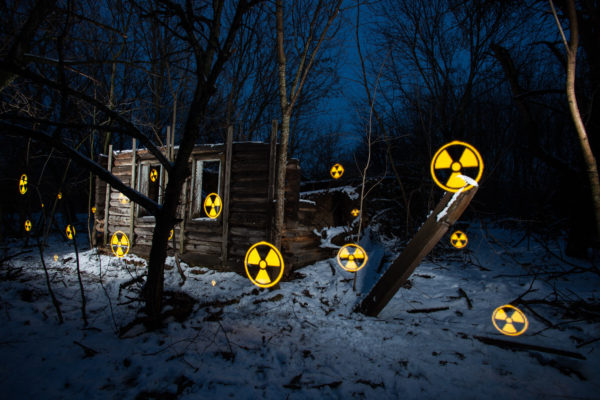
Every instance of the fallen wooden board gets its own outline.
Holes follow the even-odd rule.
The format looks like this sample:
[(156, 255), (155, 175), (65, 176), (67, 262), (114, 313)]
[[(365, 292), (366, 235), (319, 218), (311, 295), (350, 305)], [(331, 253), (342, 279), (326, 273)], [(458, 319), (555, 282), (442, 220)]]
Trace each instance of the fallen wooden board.
[(477, 187), (473, 187), (469, 190), (455, 193), (446, 193), (420, 229), (400, 255), (379, 279), (371, 290), (356, 308), (357, 311), (370, 316), (377, 316), (407, 280), (422, 260), (433, 248), (462, 214), (469, 204), (477, 191)]
[(586, 357), (581, 354), (565, 350), (553, 348), (530, 344), (494, 338), (478, 336), (474, 336), (472, 337), (483, 343), (507, 349), (518, 351), (536, 351), (541, 352), (574, 358), (582, 360), (586, 360)]

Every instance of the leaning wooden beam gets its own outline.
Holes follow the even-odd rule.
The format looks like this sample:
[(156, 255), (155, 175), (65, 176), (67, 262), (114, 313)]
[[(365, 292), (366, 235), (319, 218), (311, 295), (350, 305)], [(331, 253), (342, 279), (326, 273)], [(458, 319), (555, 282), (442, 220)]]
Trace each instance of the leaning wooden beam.
[(378, 315), (413, 272), (423, 259), (427, 255), (462, 214), (477, 191), (477, 186), (466, 191), (454, 193), (446, 193), (420, 229), (400, 255), (379, 279), (371, 290), (355, 309), (365, 315), (374, 316)]

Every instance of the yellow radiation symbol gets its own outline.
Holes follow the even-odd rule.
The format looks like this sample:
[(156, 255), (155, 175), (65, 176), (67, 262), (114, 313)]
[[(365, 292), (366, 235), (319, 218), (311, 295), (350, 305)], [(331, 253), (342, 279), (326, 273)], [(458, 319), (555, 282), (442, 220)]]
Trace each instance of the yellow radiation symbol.
[(499, 307), (495, 309), (492, 315), (492, 321), (495, 328), (503, 334), (511, 336), (516, 336), (520, 335), (526, 331), (528, 327), (528, 322), (524, 312), (513, 306), (508, 304)]
[(67, 225), (66, 230), (66, 235), (69, 240), (73, 240), (74, 237), (76, 233), (74, 227), (70, 225)]
[(62, 199), (62, 193), (60, 192), (58, 192), (57, 197), (59, 200)]
[(119, 202), (124, 205), (128, 204), (130, 200), (129, 199), (129, 198), (122, 193), (119, 193)]
[(339, 179), (343, 174), (344, 173), (344, 169), (342, 165), (338, 163), (336, 163), (331, 167), (330, 172), (331, 176), (335, 179)]
[(339, 249), (337, 256), (337, 261), (341, 268), (347, 271), (351, 272), (355, 272), (361, 269), (366, 265), (368, 258), (367, 254), (364, 249), (360, 246), (355, 244), (346, 244)]
[(461, 249), (467, 246), (468, 240), (467, 235), (463, 232), (459, 230), (453, 232), (450, 238), (451, 245), (458, 249)]
[(96, 207), (94, 206), (92, 206), (91, 209), (92, 214), (95, 214), (96, 212)]
[(156, 169), (152, 169), (150, 172), (150, 179), (153, 183), (154, 182), (157, 180), (158, 174)]
[(210, 193), (206, 198), (203, 205), (205, 212), (208, 217), (212, 219), (216, 219), (220, 214), (222, 210), (222, 203), (221, 199), (219, 195), (215, 193)]
[(25, 231), (30, 232), (32, 228), (32, 224), (30, 220), (26, 220), (24, 224)]
[(111, 250), (117, 257), (121, 258), (128, 253), (130, 247), (130, 243), (128, 238), (126, 234), (121, 231), (116, 231), (111, 238)]
[(24, 195), (27, 192), (28, 188), (28, 178), (26, 174), (22, 174), (19, 181), (19, 190), (20, 194)]
[(284, 262), (280, 252), (275, 246), (265, 241), (261, 241), (250, 247), (246, 254), (244, 262), (246, 273), (252, 283), (259, 287), (266, 288), (276, 285), (280, 280), (284, 271)]
[(356, 217), (358, 216), (360, 212), (359, 210), (355, 208), (355, 209), (352, 210), (351, 213), (352, 216)]
[(472, 185), (468, 184), (460, 175), (466, 176), (478, 182), (483, 174), (483, 162), (480, 154), (474, 147), (467, 143), (459, 141), (453, 141), (443, 146), (435, 153), (430, 166), (432, 176), (435, 183), (443, 189), (450, 192), (456, 192), (464, 187), (467, 190), (471, 189)]

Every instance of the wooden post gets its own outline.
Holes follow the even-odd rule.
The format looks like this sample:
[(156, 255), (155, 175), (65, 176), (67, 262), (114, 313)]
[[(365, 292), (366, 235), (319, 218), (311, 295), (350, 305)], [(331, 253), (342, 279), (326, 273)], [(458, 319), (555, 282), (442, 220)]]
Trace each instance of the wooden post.
[(276, 167), (277, 165), (277, 144), (278, 122), (277, 120), (272, 120), (272, 128), (270, 136), (269, 163), (268, 192), (268, 203), (267, 205), (268, 209), (267, 232), (267, 236), (270, 242), (274, 242), (273, 231), (274, 203), (275, 193)]
[(427, 255), (462, 214), (467, 207), (477, 191), (477, 187), (472, 187), (471, 189), (460, 193), (446, 193), (429, 217), (401, 254), (378, 280), (372, 289), (356, 308), (357, 311), (370, 316), (377, 316), (406, 281), (423, 259)]
[(225, 149), (225, 162), (224, 177), (222, 213), (222, 245), (221, 252), (222, 266), (227, 267), (228, 256), (229, 224), (229, 214), (230, 192), (232, 157), (233, 127), (229, 126), (227, 130)]
[(171, 134), (170, 153), (170, 161), (174, 161), (174, 152), (175, 134), (175, 130), (174, 125), (173, 128), (171, 130)]
[(171, 137), (171, 133), (170, 126), (167, 126), (166, 129), (165, 151), (165, 155), (170, 161), (170, 155)]
[(184, 253), (184, 246), (185, 228), (185, 224), (187, 209), (187, 195), (188, 191), (187, 184), (188, 180), (186, 180), (183, 185), (183, 191), (182, 216), (180, 225), (179, 240), (179, 253), (182, 254)]
[[(109, 216), (110, 200), (111, 188), (109, 183), (107, 183), (106, 186), (105, 202), (104, 217), (104, 223), (103, 242), (104, 246), (108, 244), (108, 220)], [(110, 144), (108, 150), (108, 161), (107, 168), (109, 173), (113, 172), (112, 171), (112, 144)]]
[[(134, 245), (134, 236), (135, 214), (135, 204), (132, 200), (128, 203), (130, 204), (129, 217), (130, 217), (129, 224), (129, 234), (130, 246)], [(132, 150), (131, 173), (131, 179), (130, 184), (132, 188), (135, 188), (136, 176), (136, 150), (137, 146), (135, 137), (132, 140)]]

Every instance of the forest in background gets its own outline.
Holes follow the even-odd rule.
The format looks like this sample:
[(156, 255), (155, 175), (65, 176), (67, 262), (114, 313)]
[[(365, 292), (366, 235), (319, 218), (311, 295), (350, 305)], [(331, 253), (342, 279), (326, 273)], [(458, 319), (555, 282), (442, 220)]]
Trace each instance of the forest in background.
[[(567, 234), (570, 254), (583, 256), (596, 239), (588, 181), (565, 92), (566, 54), (559, 30), (548, 1), (451, 1), (385, 0), (372, 2), (304, 1), (285, 2), (283, 19), (286, 72), (290, 93), (301, 83), (290, 117), (289, 156), (300, 158), (305, 181), (328, 179), (328, 170), (335, 161), (346, 165), (346, 178), (359, 177), (369, 159), (368, 177), (388, 176), (389, 195), (398, 203), (398, 230), (408, 232), (418, 226), (424, 212), (434, 204), (434, 186), (428, 170), (431, 157), (441, 145), (455, 139), (473, 144), (482, 154), (486, 168), (472, 212), (484, 217), (511, 216)], [(2, 186), (7, 188), (1, 202), (2, 237), (20, 235), (24, 213), (39, 212), (44, 198), (49, 205), (60, 190), (78, 213), (89, 208), (90, 178), (97, 173), (89, 163), (78, 166), (82, 159), (94, 160), (112, 144), (115, 149), (129, 149), (134, 136), (140, 146), (157, 149), (167, 141), (167, 126), (175, 132), (175, 144), (187, 149), (196, 144), (223, 142), (227, 126), (234, 126), (234, 140), (267, 140), (273, 120), (281, 120), (281, 66), (278, 51), (275, 1), (57, 1), (7, 1), (0, 17), (0, 126)], [(595, 155), (599, 151), (600, 107), (596, 98), (600, 84), (599, 3), (593, 0), (576, 2), (580, 38), (576, 82), (579, 105)], [(174, 185), (161, 208), (132, 192), (126, 194), (157, 214), (157, 243), (166, 238), (180, 186)], [(37, 199), (24, 206), (15, 187), (24, 170), (38, 189)], [(174, 182), (185, 180), (187, 159), (161, 160)], [(568, 35), (567, 1), (554, 1), (561, 25)], [(332, 115), (341, 96), (349, 106), (344, 123)]]

